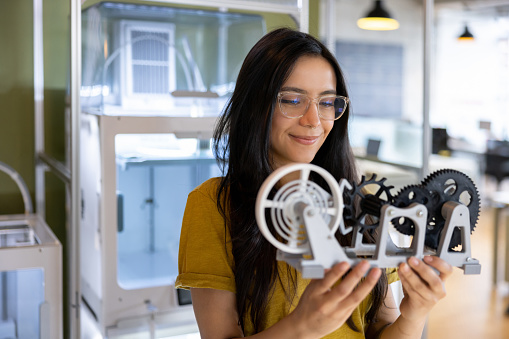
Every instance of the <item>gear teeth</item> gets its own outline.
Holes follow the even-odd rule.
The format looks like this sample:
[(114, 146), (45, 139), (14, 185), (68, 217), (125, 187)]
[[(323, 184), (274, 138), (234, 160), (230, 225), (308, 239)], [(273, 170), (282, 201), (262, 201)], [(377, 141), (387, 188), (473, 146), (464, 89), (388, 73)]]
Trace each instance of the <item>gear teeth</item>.
[(447, 168), (445, 169), (441, 169), (431, 173), (424, 179), (422, 180), (421, 185), (425, 186), (436, 179), (438, 177), (448, 174), (457, 174), (465, 177), (474, 184), (475, 189), (477, 194), (479, 193), (475, 184), (471, 178), (469, 176), (462, 172), (457, 170)]
[[(426, 234), (426, 245), (437, 248), (438, 244), (439, 235), (444, 225), (445, 221), (441, 214), (440, 207), (444, 202), (451, 201), (461, 202), (460, 200), (459, 193), (453, 192), (450, 197), (444, 190), (447, 179), (451, 179), (455, 181), (457, 186), (458, 192), (468, 191), (471, 196), (471, 200), (468, 206), (470, 214), (470, 233), (473, 232), (479, 219), (480, 207), (480, 201), (478, 189), (472, 179), (467, 175), (459, 171), (452, 169), (441, 169), (430, 174), (421, 182), (424, 187), (432, 193), (436, 200), (434, 203), (437, 207), (433, 211), (438, 228)], [(452, 239), (450, 249), (451, 249), (462, 243), (458, 232), (455, 231)]]
[(404, 192), (415, 187), (422, 188), (423, 188), (423, 186), (418, 184), (416, 185), (409, 185), (405, 186), (398, 191), (396, 195), (397, 196), (401, 195)]
[(453, 171), (449, 169), (441, 169), (439, 170), (438, 170), (429, 174), (422, 180), (421, 185), (423, 186), (427, 186), (429, 183), (434, 181), (436, 177), (443, 175), (447, 173), (451, 173), (448, 171)]
[(399, 190), (395, 197), (395, 201), (396, 199), (396, 198), (400, 197), (407, 192), (412, 190), (419, 191), (426, 190), (426, 189), (423, 185), (419, 184), (415, 184), (413, 185), (409, 185), (405, 186)]

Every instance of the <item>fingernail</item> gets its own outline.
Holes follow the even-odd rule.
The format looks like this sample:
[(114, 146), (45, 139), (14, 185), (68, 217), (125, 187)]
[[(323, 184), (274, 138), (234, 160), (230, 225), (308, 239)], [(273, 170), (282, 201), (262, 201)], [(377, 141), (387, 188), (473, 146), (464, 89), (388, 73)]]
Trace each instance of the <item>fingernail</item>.
[(403, 274), (404, 273), (408, 272), (409, 268), (407, 264), (406, 263), (402, 263), (400, 266), (400, 270)]
[(370, 270), (369, 274), (371, 277), (376, 278), (380, 275), (381, 275), (381, 270), (376, 268), (374, 268)]
[(340, 265), (340, 269), (342, 270), (346, 270), (345, 271), (349, 269), (349, 264), (346, 262), (342, 262)]
[(419, 265), (419, 261), (414, 257), (410, 257), (412, 258), (409, 258), (409, 263), (414, 266), (415, 266)]
[(431, 256), (426, 256), (422, 259), (427, 263), (431, 263), (433, 261), (433, 257)]
[(365, 270), (366, 268), (366, 262), (364, 261), (359, 262), (356, 266), (358, 268), (356, 269)]

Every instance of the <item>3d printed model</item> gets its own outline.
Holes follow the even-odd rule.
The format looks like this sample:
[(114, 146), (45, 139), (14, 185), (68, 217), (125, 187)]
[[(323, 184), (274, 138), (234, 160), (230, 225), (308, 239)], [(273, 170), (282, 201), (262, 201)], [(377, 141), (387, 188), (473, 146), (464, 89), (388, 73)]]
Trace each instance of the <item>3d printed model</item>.
[[(325, 270), (340, 262), (345, 261), (353, 265), (363, 259), (369, 260), (372, 266), (381, 268), (396, 267), (410, 256), (422, 258), (426, 255), (436, 255), (452, 265), (463, 269), (465, 274), (480, 274), (481, 266), (478, 260), (471, 258), (470, 234), (474, 230), (480, 210), (480, 199), (475, 185), (469, 177), (460, 172), (448, 169), (440, 170), (431, 174), (419, 184), (405, 187), (394, 197), (391, 193), (392, 186), (385, 186), (385, 178), (378, 180), (374, 174), (368, 181), (364, 176), (359, 183), (351, 183), (344, 179), (338, 181), (328, 172), (322, 168), (311, 164), (289, 164), (275, 171), (266, 179), (258, 193), (255, 210), (258, 225), (265, 238), (277, 248), (277, 259), (284, 261), (302, 272), (303, 278), (322, 278)], [(336, 232), (340, 232), (341, 237), (352, 238), (349, 246), (341, 246), (336, 237)], [(399, 236), (410, 243), (401, 245), (395, 239)], [(367, 234), (374, 238), (374, 243), (366, 243), (365, 238)]]

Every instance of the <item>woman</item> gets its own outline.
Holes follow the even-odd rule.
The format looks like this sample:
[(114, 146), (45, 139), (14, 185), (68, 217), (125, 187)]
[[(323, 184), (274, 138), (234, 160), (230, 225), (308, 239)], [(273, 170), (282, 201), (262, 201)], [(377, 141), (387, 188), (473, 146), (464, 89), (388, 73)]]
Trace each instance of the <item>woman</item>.
[[(214, 138), (217, 158), (223, 165), (225, 177), (210, 179), (190, 193), (183, 221), (179, 254), (179, 274), (175, 287), (190, 289), (195, 313), (202, 338), (235, 338), (249, 336), (264, 338), (420, 338), (427, 315), (436, 302), (445, 295), (443, 283), (453, 268), (439, 258), (426, 257), (423, 261), (413, 258), (399, 266), (399, 275), (406, 294), (400, 306), (400, 317), (388, 284), (398, 278), (392, 270), (369, 269), (369, 264), (364, 261), (352, 268), (345, 262), (336, 265), (326, 273), (323, 279), (311, 281), (304, 279), (284, 262), (276, 262), (276, 249), (261, 235), (255, 220), (254, 208), (258, 189), (270, 173), (283, 165), (294, 162), (313, 163), (329, 171), (338, 181), (343, 177), (353, 182), (356, 178), (356, 170), (347, 132), (349, 110), (346, 87), (341, 71), (335, 59), (323, 44), (309, 35), (288, 29), (279, 29), (266, 34), (249, 52), (240, 71), (234, 93), (216, 127)], [(331, 111), (329, 103), (340, 102)]]

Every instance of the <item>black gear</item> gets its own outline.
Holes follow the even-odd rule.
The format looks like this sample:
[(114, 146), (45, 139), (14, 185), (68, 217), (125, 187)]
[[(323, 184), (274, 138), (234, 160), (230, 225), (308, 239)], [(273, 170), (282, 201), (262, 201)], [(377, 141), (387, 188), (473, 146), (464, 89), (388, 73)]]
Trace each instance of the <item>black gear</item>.
[[(394, 198), (394, 206), (397, 207), (402, 208), (410, 206), (413, 203), (418, 203), (424, 205), (429, 212), (432, 208), (432, 198), (430, 192), (424, 187), (420, 185), (410, 185), (401, 189), (398, 193)], [(415, 231), (415, 226), (413, 221), (408, 218), (403, 217), (391, 219), (391, 221), (395, 228), (401, 233), (405, 235), (414, 235)], [(428, 213), (427, 224), (431, 221), (431, 213)]]
[[(352, 183), (352, 189), (344, 191), (344, 204), (343, 217), (346, 225), (359, 226), (359, 232), (362, 233), (366, 230), (373, 230), (378, 227), (379, 223), (378, 219), (380, 215), (380, 209), (382, 205), (392, 203), (394, 198), (391, 192), (392, 186), (385, 186), (386, 177), (376, 181), (376, 175), (374, 173), (368, 181), (365, 176), (362, 176), (360, 183)], [(376, 185), (379, 187), (374, 194), (370, 194), (364, 188), (369, 185)], [(373, 223), (367, 224), (363, 218), (369, 215), (375, 217), (377, 221)], [(356, 202), (358, 199), (360, 208), (356, 208)]]
[[(431, 217), (426, 233), (425, 245), (434, 249), (438, 248), (441, 232), (445, 225), (446, 221), (442, 214), (442, 207), (445, 202), (451, 201), (464, 204), (468, 207), (470, 218), (470, 234), (474, 231), (479, 216), (480, 208), (480, 201), (479, 194), (475, 185), (471, 179), (463, 173), (452, 169), (443, 169), (433, 173), (423, 180), (422, 185), (429, 191), (432, 198), (432, 208), (427, 210)], [(451, 242), (449, 248), (451, 250), (461, 244), (461, 233), (459, 229), (455, 229), (451, 238)]]

